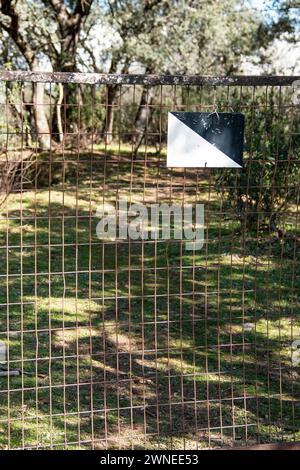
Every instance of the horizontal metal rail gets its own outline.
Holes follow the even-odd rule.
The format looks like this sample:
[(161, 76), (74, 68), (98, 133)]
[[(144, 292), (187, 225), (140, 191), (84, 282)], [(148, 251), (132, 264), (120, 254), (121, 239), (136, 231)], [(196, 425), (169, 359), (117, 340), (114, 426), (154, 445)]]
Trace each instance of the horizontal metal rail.
[(300, 76), (282, 76), (260, 75), (221, 76), (182, 75), (169, 75), (121, 74), (76, 73), (62, 72), (42, 72), (20, 71), (0, 71), (0, 81), (7, 81), (65, 83), (100, 84), (141, 85), (146, 85), (150, 86), (155, 85), (192, 85), (199, 86), (203, 85), (210, 86), (290, 86), (297, 80), (300, 80)]

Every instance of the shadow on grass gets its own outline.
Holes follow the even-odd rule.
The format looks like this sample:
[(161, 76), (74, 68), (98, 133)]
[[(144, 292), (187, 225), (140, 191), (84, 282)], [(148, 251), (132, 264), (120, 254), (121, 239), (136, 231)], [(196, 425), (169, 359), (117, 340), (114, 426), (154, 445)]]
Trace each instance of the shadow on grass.
[[(115, 161), (103, 166), (103, 155), (87, 154), (73, 161), (66, 171), (65, 162), (57, 171), (58, 182), (47, 187), (27, 188), (23, 194), (11, 195), (2, 211), (0, 242), (0, 338), (9, 344), (9, 367), (21, 369), (26, 375), (0, 379), (1, 430), (0, 441), (2, 447), (82, 448), (94, 446), (98, 448), (189, 448), (239, 444), (246, 442), (267, 442), (292, 439), (299, 434), (300, 419), (299, 398), (299, 369), (291, 366), (291, 332), (299, 328), (297, 288), (295, 284), (300, 268), (286, 255), (299, 247), (250, 234), (244, 242), (237, 230), (236, 218), (222, 213), (219, 196), (214, 192), (211, 180), (202, 177), (198, 192), (194, 173), (169, 172), (155, 155), (150, 166), (141, 162), (119, 161), (113, 154), (108, 157)], [(95, 237), (96, 221), (94, 215), (98, 203), (115, 201), (122, 190), (124, 195), (148, 202), (182, 202), (184, 197), (206, 203), (209, 242), (201, 252), (188, 253), (181, 242), (102, 242)]]

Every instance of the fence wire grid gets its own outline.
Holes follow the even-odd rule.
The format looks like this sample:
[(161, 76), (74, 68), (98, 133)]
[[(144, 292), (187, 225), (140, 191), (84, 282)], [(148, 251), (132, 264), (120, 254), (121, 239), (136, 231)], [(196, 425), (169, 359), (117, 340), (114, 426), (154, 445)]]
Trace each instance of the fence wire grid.
[[(35, 74), (23, 72), (0, 72), (0, 362), (0, 449), (199, 449), (300, 441), (300, 389), (297, 347), (300, 343), (299, 286), (299, 161), (300, 126), (298, 105), (293, 98), (293, 77), (177, 77), (70, 74)], [(181, 168), (166, 168), (167, 116), (170, 111), (213, 111), (245, 113), (244, 170)], [(205, 204), (205, 244), (201, 251), (185, 251), (185, 240), (99, 240), (96, 235), (96, 207), (117, 203), (122, 196), (132, 203)]]

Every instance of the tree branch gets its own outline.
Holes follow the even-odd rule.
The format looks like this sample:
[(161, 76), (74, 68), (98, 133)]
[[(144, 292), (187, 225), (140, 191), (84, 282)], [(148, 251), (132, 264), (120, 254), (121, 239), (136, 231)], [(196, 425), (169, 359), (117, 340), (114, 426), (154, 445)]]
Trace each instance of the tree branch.
[(2, 22), (0, 23), (3, 28), (10, 36), (14, 41), (17, 46), (23, 55), (29, 66), (32, 66), (35, 60), (35, 53), (32, 49), (29, 42), (25, 40), (21, 32), (19, 15), (16, 8), (16, 3), (13, 4), (12, 0), (4, 0), (6, 1), (1, 1), (0, 8), (1, 13), (9, 18), (10, 22), (9, 27)]

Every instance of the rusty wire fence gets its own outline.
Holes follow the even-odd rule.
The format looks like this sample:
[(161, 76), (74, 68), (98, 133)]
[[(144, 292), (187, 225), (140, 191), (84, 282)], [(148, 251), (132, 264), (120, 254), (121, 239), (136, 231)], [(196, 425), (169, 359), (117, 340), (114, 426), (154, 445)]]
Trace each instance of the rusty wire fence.
[[(105, 76), (82, 74), (34, 74), (22, 72), (0, 72), (0, 106), (0, 449), (203, 449), (300, 440), (300, 389), (297, 345), (300, 339), (299, 294), (299, 161), (300, 132), (298, 103), (293, 98), (293, 77), (239, 77), (233, 78), (134, 76)], [(171, 169), (166, 167), (167, 112), (172, 111), (215, 111), (242, 112), (246, 116), (244, 170), (216, 169)], [(130, 203), (205, 204), (205, 244), (201, 251), (186, 251), (184, 240), (138, 239), (99, 240), (96, 235), (97, 208), (116, 204), (123, 197)]]

